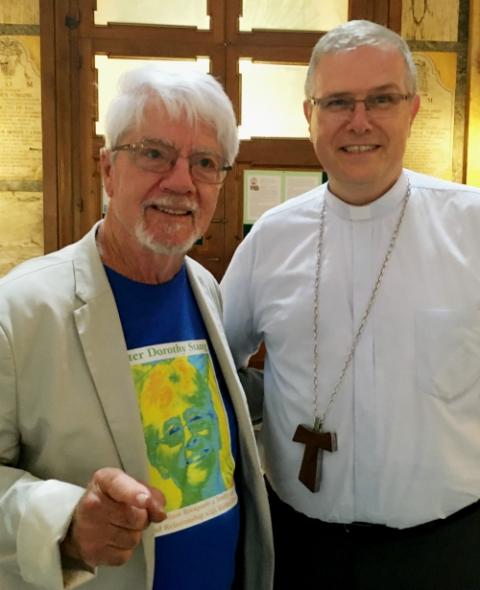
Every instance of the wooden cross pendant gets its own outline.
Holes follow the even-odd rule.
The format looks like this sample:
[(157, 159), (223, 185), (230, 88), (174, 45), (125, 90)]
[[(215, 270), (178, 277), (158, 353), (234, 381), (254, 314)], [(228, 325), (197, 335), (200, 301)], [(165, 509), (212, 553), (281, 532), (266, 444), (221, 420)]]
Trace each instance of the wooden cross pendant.
[(322, 450), (327, 450), (332, 452), (337, 450), (337, 440), (336, 433), (323, 432), (318, 428), (311, 428), (303, 424), (298, 426), (294, 435), (293, 441), (305, 444), (305, 449), (298, 479), (312, 492), (317, 492), (319, 489), (321, 477)]

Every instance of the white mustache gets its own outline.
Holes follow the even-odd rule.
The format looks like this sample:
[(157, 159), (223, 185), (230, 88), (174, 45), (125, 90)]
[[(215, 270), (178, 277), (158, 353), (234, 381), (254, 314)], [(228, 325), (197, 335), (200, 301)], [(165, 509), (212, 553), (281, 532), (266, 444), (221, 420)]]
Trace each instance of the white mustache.
[(159, 208), (183, 210), (191, 211), (193, 213), (197, 212), (198, 206), (194, 199), (180, 195), (173, 194), (169, 195), (157, 197), (149, 199), (143, 203), (143, 208), (145, 209), (150, 206), (153, 206)]

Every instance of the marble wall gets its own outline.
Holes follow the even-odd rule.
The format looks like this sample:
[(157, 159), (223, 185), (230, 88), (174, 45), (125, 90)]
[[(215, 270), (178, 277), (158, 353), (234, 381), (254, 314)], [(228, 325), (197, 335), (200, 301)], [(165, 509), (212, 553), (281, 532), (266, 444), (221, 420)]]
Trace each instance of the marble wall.
[(17, 264), (26, 259), (43, 254), (43, 212), (41, 154), (40, 48), (39, 13), (39, 0), (1, 0), (0, 5), (0, 276)]

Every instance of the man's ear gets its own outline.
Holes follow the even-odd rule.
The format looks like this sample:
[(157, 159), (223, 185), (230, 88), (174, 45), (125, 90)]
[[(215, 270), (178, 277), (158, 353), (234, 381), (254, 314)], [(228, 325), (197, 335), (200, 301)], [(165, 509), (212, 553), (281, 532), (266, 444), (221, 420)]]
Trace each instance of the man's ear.
[(304, 115), (310, 127), (310, 121), (312, 113), (312, 105), (311, 101), (306, 99), (303, 103), (303, 107)]
[(303, 109), (305, 118), (308, 124), (308, 127), (309, 135), (311, 135), (311, 119), (313, 106), (311, 102), (311, 101), (306, 99), (303, 103)]
[(111, 199), (113, 195), (113, 175), (114, 171), (113, 160), (112, 162), (113, 157), (112, 152), (105, 148), (102, 148), (100, 152), (100, 167), (104, 186), (106, 192)]
[(411, 108), (411, 120), (410, 124), (413, 124), (413, 122), (419, 110), (420, 106), (420, 96), (417, 94), (415, 94), (412, 99)]

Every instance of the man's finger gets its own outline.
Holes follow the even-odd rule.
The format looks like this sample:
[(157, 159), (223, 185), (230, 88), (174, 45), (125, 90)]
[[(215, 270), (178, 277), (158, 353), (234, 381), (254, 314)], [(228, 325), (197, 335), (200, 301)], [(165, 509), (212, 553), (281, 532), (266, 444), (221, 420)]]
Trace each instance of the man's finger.
[(139, 482), (118, 468), (113, 468), (107, 467), (99, 470), (95, 473), (92, 479), (92, 485), (98, 490), (113, 500), (117, 502), (128, 504), (145, 510), (151, 496), (151, 492), (147, 486)]
[(146, 486), (150, 492), (150, 496), (145, 506), (148, 512), (148, 515), (150, 522), (162, 522), (167, 516), (165, 510), (165, 498), (161, 491), (155, 488), (148, 486)]

